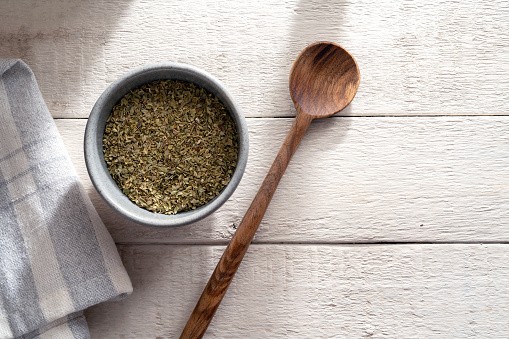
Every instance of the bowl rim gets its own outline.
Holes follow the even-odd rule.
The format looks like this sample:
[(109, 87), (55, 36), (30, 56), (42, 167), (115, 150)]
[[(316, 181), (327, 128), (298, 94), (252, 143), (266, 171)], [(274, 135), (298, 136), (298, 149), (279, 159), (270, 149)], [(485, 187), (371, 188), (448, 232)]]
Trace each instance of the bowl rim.
[[(218, 79), (209, 73), (192, 65), (175, 62), (166, 62), (141, 66), (126, 73), (112, 82), (98, 98), (91, 111), (85, 128), (84, 147), (84, 154), (87, 171), (94, 187), (102, 198), (111, 208), (124, 217), (136, 223), (148, 226), (163, 227), (173, 227), (187, 225), (200, 220), (213, 213), (230, 198), (240, 182), (246, 167), (248, 155), (248, 135), (247, 124), (242, 110), (229, 91)], [(204, 205), (192, 210), (171, 215), (162, 214), (149, 211), (138, 206), (129, 199), (120, 189), (112, 178), (107, 169), (102, 150), (102, 136), (104, 132), (104, 126), (101, 126), (109, 116), (112, 108), (121, 98), (131, 90), (143, 84), (162, 79), (171, 79), (192, 82), (206, 89), (219, 98), (222, 103), (227, 107), (236, 127), (238, 136), (238, 158), (236, 167), (229, 182), (220, 194)]]

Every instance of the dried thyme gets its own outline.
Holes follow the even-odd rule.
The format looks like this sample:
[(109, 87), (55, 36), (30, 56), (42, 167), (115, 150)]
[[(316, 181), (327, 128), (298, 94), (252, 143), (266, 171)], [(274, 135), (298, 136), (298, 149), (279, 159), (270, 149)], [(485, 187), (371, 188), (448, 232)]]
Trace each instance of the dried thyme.
[(225, 106), (213, 95), (204, 89), (191, 83), (169, 80), (162, 80), (143, 85), (124, 96), (114, 108), (106, 124), (103, 142), (104, 155), (110, 174), (125, 195), (139, 206), (156, 213), (172, 214), (197, 208), (217, 196), (229, 182), (236, 165), (238, 152), (237, 133), (233, 122)]

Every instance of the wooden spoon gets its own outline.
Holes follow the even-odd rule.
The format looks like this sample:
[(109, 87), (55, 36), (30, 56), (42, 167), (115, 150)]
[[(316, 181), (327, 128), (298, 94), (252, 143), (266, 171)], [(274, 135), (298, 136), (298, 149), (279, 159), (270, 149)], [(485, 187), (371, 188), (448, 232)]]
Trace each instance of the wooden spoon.
[(259, 190), (223, 254), (201, 296), (182, 333), (180, 338), (201, 338), (205, 332), (230, 284), (251, 242), (285, 170), (312, 120), (316, 118), (328, 117), (344, 109), (354, 98), (360, 82), (360, 73), (355, 60), (346, 50), (336, 44), (328, 42), (319, 42), (309, 46), (300, 53), (293, 65), (290, 76), (290, 92), (297, 111), (295, 120), (277, 156)]

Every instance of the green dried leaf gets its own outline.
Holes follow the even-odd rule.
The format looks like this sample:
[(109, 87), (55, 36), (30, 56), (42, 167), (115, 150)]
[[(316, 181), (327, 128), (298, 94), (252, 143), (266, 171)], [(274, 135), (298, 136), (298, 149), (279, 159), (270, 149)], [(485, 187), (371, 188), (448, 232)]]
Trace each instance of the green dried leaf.
[(140, 87), (125, 95), (113, 109), (106, 125), (103, 141), (103, 150), (108, 169), (113, 178), (124, 193), (137, 205), (157, 213), (171, 214), (194, 209), (206, 203), (219, 194), (229, 181), (235, 168), (238, 155), (238, 138), (235, 126), (226, 108), (217, 98), (207, 91), (191, 83), (169, 80), (153, 82)]

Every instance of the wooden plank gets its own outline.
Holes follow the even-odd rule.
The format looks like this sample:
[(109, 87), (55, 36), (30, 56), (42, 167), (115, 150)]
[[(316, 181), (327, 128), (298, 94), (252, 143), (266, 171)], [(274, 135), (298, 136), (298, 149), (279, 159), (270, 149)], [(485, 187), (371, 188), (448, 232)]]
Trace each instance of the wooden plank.
[[(509, 334), (509, 264), (509, 245), (477, 245), (252, 245), (215, 316), (204, 338), (358, 338), (363, 337), (386, 338), (507, 338)], [(107, 303), (92, 308), (85, 313), (93, 338), (177, 338), (184, 326), (224, 247), (210, 246), (135, 245), (119, 247), (134, 286), (134, 293), (124, 301)]]
[(54, 117), (87, 117), (96, 99), (109, 84), (127, 71), (149, 63), (173, 61), (189, 63), (210, 72), (224, 82), (249, 117), (291, 116), (295, 113), (288, 92), (288, 77), (293, 60), (306, 45), (319, 40), (331, 40), (344, 46), (356, 57), (362, 74), (359, 92), (351, 106), (344, 111), (344, 115), (506, 115), (509, 107), (509, 4), (504, 0), (479, 2), (474, 0), (435, 3), (423, 0), (402, 3), (389, 0), (339, 1), (260, 0), (256, 2), (207, 0), (201, 1), (106, 1), (41, 0), (35, 5), (30, 0), (0, 1), (0, 57), (21, 57), (33, 68), (44, 96)]
[[(377, 242), (509, 242), (509, 117), (370, 117), (346, 118), (336, 117), (313, 122), (282, 179), (255, 238), (255, 242), (340, 243)], [(137, 242), (186, 244), (201, 243), (210, 244), (227, 243), (254, 196), (292, 123), (292, 119), (254, 119), (247, 119), (250, 136), (250, 153), (246, 171), (241, 183), (231, 199), (211, 216), (193, 225), (171, 229), (158, 229), (140, 226), (125, 221), (109, 209), (93, 189), (84, 166), (82, 140), (86, 120), (56, 120), (60, 132), (89, 194), (115, 240), (121, 243)]]

